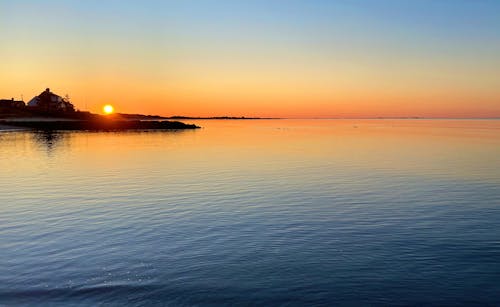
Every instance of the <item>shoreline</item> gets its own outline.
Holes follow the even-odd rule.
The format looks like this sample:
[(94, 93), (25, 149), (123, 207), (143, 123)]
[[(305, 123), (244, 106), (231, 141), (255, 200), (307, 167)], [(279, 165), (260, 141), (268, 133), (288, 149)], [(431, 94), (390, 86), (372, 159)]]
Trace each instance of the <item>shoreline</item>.
[(32, 119), (25, 118), (23, 119), (19, 118), (15, 120), (0, 120), (0, 130), (4, 131), (13, 130), (57, 130), (80, 131), (114, 131), (137, 130), (173, 130), (198, 129), (202, 127), (200, 127), (194, 124), (187, 124), (177, 121), (150, 121), (130, 120), (98, 119), (89, 120), (36, 118)]
[(0, 123), (0, 132), (15, 131), (25, 131), (30, 129), (14, 126), (5, 125), (2, 123)]

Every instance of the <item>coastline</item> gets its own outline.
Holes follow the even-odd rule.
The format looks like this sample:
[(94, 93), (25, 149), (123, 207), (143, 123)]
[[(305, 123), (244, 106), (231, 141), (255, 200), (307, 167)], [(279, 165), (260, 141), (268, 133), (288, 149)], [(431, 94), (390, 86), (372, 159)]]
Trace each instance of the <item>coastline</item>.
[(28, 128), (24, 128), (15, 126), (3, 125), (5, 124), (0, 123), (0, 132), (9, 131), (19, 131), (28, 130)]
[(135, 130), (171, 130), (194, 129), (200, 128), (199, 126), (192, 124), (187, 124), (177, 121), (152, 121), (130, 120), (100, 119), (85, 120), (36, 118), (31, 119), (27, 118), (22, 119), (8, 120), (0, 120), (0, 129), (5, 130), (34, 129), (35, 130), (60, 130), (83, 131), (112, 131)]

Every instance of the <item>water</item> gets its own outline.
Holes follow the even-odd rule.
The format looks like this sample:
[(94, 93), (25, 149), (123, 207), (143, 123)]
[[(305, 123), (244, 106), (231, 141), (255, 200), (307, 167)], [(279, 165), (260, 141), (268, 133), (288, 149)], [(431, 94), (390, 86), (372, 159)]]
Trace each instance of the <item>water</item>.
[(500, 305), (500, 121), (463, 120), (246, 120), (242, 121), (196, 121), (205, 128), (194, 131), (165, 132), (87, 133), (0, 132), (0, 304), (63, 305), (331, 305), (409, 305), (433, 304)]

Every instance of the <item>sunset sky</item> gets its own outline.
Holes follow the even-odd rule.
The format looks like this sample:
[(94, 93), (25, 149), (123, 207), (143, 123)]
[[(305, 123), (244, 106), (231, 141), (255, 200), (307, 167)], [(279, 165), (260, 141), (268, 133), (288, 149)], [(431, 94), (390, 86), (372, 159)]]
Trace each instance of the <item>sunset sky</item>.
[(500, 0), (417, 0), (285, 1), (228, 1), (222, 0), (134, 1), (112, 0), (48, 1), (0, 0), (0, 97), (29, 100), (47, 87), (62, 96), (68, 94), (77, 108), (100, 113), (103, 105), (112, 104), (117, 112), (193, 116), (334, 117), (421, 116), (440, 117), (500, 117)]

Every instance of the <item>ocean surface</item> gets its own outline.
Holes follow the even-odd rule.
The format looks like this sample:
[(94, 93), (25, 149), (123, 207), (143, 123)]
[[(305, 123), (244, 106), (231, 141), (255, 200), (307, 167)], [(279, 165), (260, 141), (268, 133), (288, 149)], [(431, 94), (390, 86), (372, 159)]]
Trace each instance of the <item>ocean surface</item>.
[(291, 305), (500, 305), (500, 120), (186, 120), (204, 127), (193, 131), (154, 132), (0, 132), (0, 305), (164, 305), (178, 306), (231, 305)]

